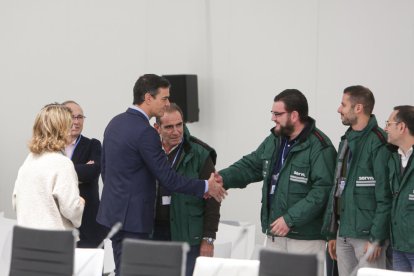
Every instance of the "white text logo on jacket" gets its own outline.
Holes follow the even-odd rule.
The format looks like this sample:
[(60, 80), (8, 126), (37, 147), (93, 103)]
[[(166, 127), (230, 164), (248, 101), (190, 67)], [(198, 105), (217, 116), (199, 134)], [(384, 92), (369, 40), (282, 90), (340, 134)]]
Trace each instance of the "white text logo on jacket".
[(359, 187), (375, 187), (376, 181), (374, 177), (372, 176), (359, 176), (357, 181), (356, 182), (356, 186)]
[(295, 171), (294, 170), (292, 175), (290, 175), (290, 181), (298, 182), (307, 184), (308, 179), (305, 174), (306, 173)]

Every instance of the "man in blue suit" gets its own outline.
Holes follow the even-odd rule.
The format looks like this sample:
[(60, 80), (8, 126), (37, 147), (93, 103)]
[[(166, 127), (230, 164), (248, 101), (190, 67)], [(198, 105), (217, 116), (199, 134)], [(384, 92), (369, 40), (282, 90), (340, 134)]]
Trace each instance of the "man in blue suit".
[(116, 116), (109, 123), (104, 134), (102, 158), (102, 177), (104, 184), (101, 202), (97, 217), (99, 223), (109, 228), (118, 222), (122, 222), (122, 230), (112, 237), (112, 241), (116, 270), (118, 276), (122, 250), (122, 242), (124, 238), (148, 239), (153, 229), (155, 199), (156, 195), (156, 178), (167, 189), (173, 192), (178, 192), (200, 197), (211, 196), (220, 202), (224, 197), (226, 193), (221, 183), (216, 183), (213, 173), (208, 180), (197, 180), (185, 178), (179, 175), (170, 167), (165, 154), (162, 150), (161, 143), (158, 133), (149, 123), (149, 119), (154, 116), (161, 117), (169, 103), (169, 91), (170, 83), (165, 78), (152, 74), (147, 74), (140, 77), (135, 84), (133, 91), (134, 95), (133, 105), (127, 111)]

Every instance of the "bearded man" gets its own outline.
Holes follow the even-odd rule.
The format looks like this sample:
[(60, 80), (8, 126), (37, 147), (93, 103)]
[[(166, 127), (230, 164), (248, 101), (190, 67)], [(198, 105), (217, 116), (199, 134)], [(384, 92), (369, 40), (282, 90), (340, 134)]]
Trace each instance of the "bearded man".
[(315, 126), (315, 120), (308, 115), (308, 105), (306, 97), (297, 89), (287, 89), (277, 95), (274, 100), (271, 112), (272, 120), (275, 124), (269, 136), (260, 144), (258, 148), (229, 167), (219, 172), (225, 188), (244, 188), (251, 183), (263, 181), (261, 217), (262, 231), (266, 236), (267, 246), (283, 252), (294, 253), (320, 254), (322, 263), (326, 244), (324, 238), (321, 234), (323, 215), (332, 185), (336, 151), (328, 137)]

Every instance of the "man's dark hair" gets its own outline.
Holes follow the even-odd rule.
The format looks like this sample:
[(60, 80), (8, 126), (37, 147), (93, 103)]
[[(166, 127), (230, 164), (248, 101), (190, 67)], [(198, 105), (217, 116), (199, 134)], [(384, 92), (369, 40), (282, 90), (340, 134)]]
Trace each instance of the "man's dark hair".
[(286, 111), (290, 113), (290, 112), (297, 111), (299, 115), (299, 118), (301, 122), (305, 122), (308, 118), (308, 103), (306, 98), (303, 94), (303, 93), (296, 89), (287, 89), (275, 96), (274, 101), (275, 102), (280, 101), (284, 103)]
[(353, 107), (357, 104), (362, 104), (364, 108), (364, 114), (369, 116), (370, 115), (371, 115), (374, 108), (375, 103), (375, 99), (373, 94), (369, 89), (365, 87), (360, 85), (355, 85), (357, 86), (352, 86), (345, 88), (344, 93), (344, 94), (348, 94), (350, 96), (351, 106)]
[[(165, 110), (164, 114), (167, 113), (172, 113), (176, 111), (178, 111), (180, 114), (183, 120), (184, 120), (183, 112), (181, 108), (175, 103), (170, 103), (170, 104)], [(161, 125), (161, 117), (156, 116), (156, 122), (160, 127)]]
[(133, 91), (134, 96), (133, 105), (138, 104), (138, 105), (144, 102), (146, 93), (150, 93), (151, 96), (155, 98), (159, 91), (157, 90), (160, 88), (167, 88), (171, 87), (169, 82), (166, 78), (153, 74), (146, 74), (139, 77), (134, 86)]
[(395, 118), (396, 121), (405, 123), (405, 124), (409, 130), (410, 135), (414, 136), (414, 106), (406, 105), (401, 105), (403, 106), (398, 106), (394, 107), (394, 110), (397, 111)]

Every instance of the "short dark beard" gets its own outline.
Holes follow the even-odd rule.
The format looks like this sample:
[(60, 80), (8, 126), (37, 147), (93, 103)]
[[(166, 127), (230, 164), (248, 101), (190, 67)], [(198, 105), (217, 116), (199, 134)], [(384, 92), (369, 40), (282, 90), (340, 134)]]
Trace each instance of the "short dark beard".
[(357, 122), (357, 118), (355, 118), (351, 120), (350, 119), (346, 119), (346, 121), (342, 121), (342, 124), (346, 126), (351, 126), (356, 124)]
[(294, 131), (294, 127), (290, 120), (288, 120), (286, 126), (280, 126), (280, 129), (276, 131), (276, 134), (279, 135), (287, 137), (290, 137)]
[(290, 137), (294, 131), (294, 129), (293, 125), (290, 124), (286, 126), (280, 128), (280, 133), (281, 135), (286, 137)]

